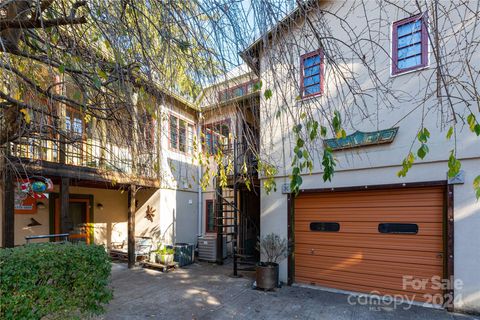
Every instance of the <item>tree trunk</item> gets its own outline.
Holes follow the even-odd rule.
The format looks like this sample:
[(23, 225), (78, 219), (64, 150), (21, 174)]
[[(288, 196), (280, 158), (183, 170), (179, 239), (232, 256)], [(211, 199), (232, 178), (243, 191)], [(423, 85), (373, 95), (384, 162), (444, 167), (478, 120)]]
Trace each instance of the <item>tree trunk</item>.
[(135, 185), (131, 185), (128, 196), (128, 204), (129, 208), (128, 213), (128, 268), (133, 268), (135, 264), (135, 225), (135, 221), (136, 203), (135, 198), (137, 189)]

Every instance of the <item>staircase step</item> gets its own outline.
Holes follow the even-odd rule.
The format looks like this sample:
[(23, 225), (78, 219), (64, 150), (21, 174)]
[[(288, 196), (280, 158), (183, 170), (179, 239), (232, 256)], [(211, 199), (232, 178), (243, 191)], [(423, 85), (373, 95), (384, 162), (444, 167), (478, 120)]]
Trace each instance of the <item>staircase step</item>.
[(255, 266), (257, 263), (253, 261), (243, 261), (237, 260), (237, 264), (241, 265), (250, 266)]
[[(236, 256), (240, 258), (254, 258), (254, 255), (250, 255), (237, 253)], [(238, 250), (240, 251), (243, 249), (239, 248)]]
[(238, 268), (236, 269), (239, 271), (256, 271), (256, 268), (252, 266), (253, 267)]

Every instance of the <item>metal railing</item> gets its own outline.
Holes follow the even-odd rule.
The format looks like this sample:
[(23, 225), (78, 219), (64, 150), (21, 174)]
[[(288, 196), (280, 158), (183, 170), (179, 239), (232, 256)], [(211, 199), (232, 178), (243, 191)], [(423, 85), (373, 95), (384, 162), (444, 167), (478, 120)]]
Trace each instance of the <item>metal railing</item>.
[(64, 240), (59, 240), (55, 242), (67, 242), (68, 240), (69, 234), (67, 233), (63, 233), (61, 234), (53, 234), (45, 235), (27, 236), (25, 237), (26, 243), (27, 244), (29, 244), (31, 240), (51, 239), (53, 238), (56, 239), (62, 239)]

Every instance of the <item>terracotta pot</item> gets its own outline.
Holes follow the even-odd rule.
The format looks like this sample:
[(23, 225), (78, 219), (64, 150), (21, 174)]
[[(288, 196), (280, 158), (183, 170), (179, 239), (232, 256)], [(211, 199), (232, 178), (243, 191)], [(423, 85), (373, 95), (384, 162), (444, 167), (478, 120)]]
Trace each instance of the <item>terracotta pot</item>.
[(279, 267), (278, 263), (268, 262), (269, 263), (263, 262), (259, 262), (256, 267), (256, 284), (257, 288), (263, 289), (265, 290), (269, 290), (273, 289), (278, 286), (279, 278)]

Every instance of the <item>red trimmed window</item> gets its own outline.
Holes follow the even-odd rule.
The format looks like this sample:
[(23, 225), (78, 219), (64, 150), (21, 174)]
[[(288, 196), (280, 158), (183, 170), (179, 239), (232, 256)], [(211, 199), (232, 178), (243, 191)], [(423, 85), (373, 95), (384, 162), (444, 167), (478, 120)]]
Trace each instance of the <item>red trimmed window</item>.
[(194, 132), (194, 125), (184, 120), (173, 115), (169, 115), (169, 143), (170, 149), (183, 153), (188, 154), (193, 154)]
[(214, 123), (204, 125), (203, 130), (203, 136), (202, 140), (204, 147), (204, 151), (209, 154), (213, 155), (217, 154), (219, 148), (221, 148), (223, 152), (227, 152), (230, 148), (229, 142), (230, 126), (230, 118), (222, 121)]
[(422, 14), (404, 19), (393, 23), (392, 30), (392, 75), (398, 74), (427, 66), (428, 62), (428, 40), (427, 19), (426, 14)]
[(206, 232), (215, 232), (215, 218), (214, 201), (212, 200), (206, 200)]
[(301, 89), (301, 94), (302, 98), (323, 94), (323, 82), (324, 56), (322, 50), (316, 50), (318, 51), (311, 52), (301, 56), (301, 81), (300, 85)]
[(219, 102), (223, 102), (232, 99), (244, 96), (251, 93), (255, 91), (255, 83), (258, 81), (252, 80), (227, 89), (220, 92), (219, 92), (218, 96), (218, 100)]

